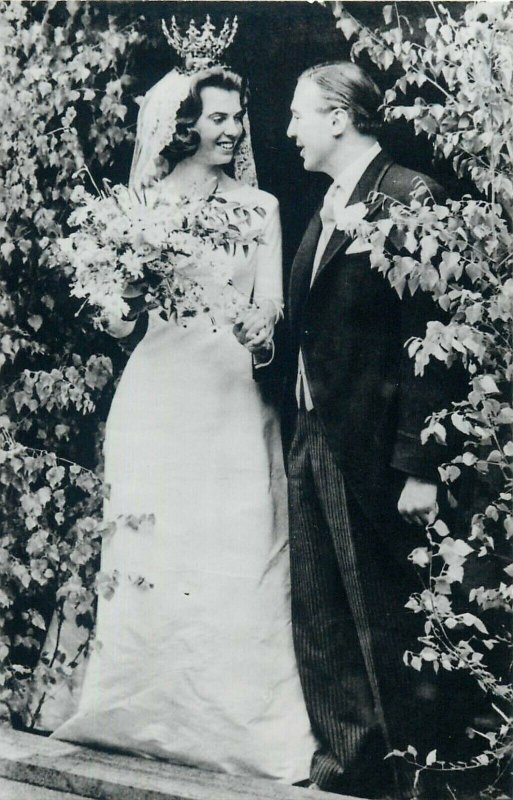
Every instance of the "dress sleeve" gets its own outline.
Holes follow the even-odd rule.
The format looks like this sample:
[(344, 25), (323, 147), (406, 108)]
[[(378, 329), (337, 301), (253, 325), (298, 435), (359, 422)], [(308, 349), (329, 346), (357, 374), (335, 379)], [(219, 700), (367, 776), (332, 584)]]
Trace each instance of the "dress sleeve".
[(257, 246), (254, 288), (254, 299), (256, 303), (266, 300), (271, 301), (276, 311), (276, 318), (281, 317), (283, 306), (282, 246), (280, 217), (278, 201), (273, 196), (266, 210), (266, 218), (262, 236), (263, 242)]

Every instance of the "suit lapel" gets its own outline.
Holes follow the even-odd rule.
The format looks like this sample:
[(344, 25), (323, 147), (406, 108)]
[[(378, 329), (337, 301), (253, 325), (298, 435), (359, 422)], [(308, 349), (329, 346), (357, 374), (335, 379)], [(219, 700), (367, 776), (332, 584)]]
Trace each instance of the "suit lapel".
[(290, 280), (289, 301), (289, 306), (292, 316), (295, 316), (299, 306), (308, 293), (311, 277), (314, 259), (322, 227), (319, 213), (320, 209), (318, 209), (312, 218), (306, 230), (295, 258), (292, 267)]
[[(392, 162), (388, 156), (382, 150), (369, 165), (363, 174), (350, 197), (347, 206), (366, 201), (370, 193), (378, 190), (383, 176)], [(349, 245), (353, 238), (351, 234), (346, 231), (335, 228), (322, 256), (314, 280), (314, 285), (327, 265), (338, 252)], [(367, 203), (369, 210), (365, 219), (370, 219), (375, 210), (381, 206), (380, 202), (371, 205)]]

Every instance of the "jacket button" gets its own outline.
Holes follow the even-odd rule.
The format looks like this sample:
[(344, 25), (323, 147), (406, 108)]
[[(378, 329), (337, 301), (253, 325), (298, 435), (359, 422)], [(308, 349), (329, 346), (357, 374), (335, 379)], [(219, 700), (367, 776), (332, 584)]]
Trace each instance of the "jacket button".
[(303, 334), (304, 332), (304, 336), (309, 336), (310, 332), (308, 329), (304, 329)]

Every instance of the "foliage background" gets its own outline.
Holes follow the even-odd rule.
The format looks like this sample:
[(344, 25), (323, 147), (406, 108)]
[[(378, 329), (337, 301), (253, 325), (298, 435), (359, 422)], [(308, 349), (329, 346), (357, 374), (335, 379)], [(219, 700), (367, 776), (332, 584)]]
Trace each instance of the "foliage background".
[[(463, 774), (487, 784), (488, 795), (509, 791), (512, 747), (511, 616), (513, 609), (513, 566), (511, 556), (513, 471), (512, 408), (513, 348), (512, 208), (513, 8), (509, 3), (469, 3), (454, 14), (443, 4), (433, 5), (431, 14), (417, 28), (410, 25), (405, 4), (387, 4), (382, 7), (383, 22), (372, 29), (355, 16), (350, 3), (332, 3), (337, 26), (351, 43), (351, 55), (355, 60), (364, 55), (385, 72), (392, 72), (385, 98), (385, 118), (412, 122), (416, 134), (431, 143), (435, 157), (447, 160), (472, 189), (441, 206), (417, 196), (408, 206), (392, 205), (390, 220), (360, 227), (360, 233), (373, 242), (371, 262), (399, 293), (422, 291), (430, 293), (446, 316), (429, 324), (424, 338), (409, 342), (409, 352), (420, 374), (431, 360), (465, 368), (468, 396), (431, 416), (421, 437), (445, 445), (456, 432), (460, 444), (438, 471), (447, 489), (448, 505), (468, 512), (468, 516), (453, 513), (427, 527), (425, 547), (416, 548), (409, 557), (423, 577), (424, 589), (412, 596), (406, 606), (425, 617), (425, 634), (404, 658), (413, 669), (450, 674), (454, 690), (474, 684), (481, 694), (471, 699), (482, 718), (468, 725), (467, 735), (428, 753), (417, 753), (414, 743), (401, 755), (416, 767), (418, 777), (428, 771), (441, 773), (447, 783), (464, 788), (471, 782), (457, 779)], [(461, 490), (471, 479), (474, 490), (471, 496)], [(399, 253), (390, 249), (388, 237), (399, 245)], [(451, 697), (451, 713), (459, 706)]]
[[(0, 403), (0, 482), (2, 489), (0, 520), (1, 691), (0, 698), (16, 723), (25, 705), (31, 670), (37, 660), (45, 630), (57, 598), (59, 614), (70, 608), (89, 629), (92, 625), (102, 492), (97, 447), (102, 432), (94, 412), (101, 411), (102, 396), (111, 384), (114, 371), (107, 341), (97, 336), (85, 313), (77, 316), (78, 306), (70, 299), (66, 282), (55, 268), (54, 241), (65, 229), (71, 191), (84, 164), (107, 172), (113, 150), (133, 134), (123, 124), (127, 112), (126, 95), (131, 82), (128, 71), (133, 49), (142, 39), (131, 25), (120, 28), (113, 19), (102, 18), (86, 4), (73, 3), (3, 4), (0, 23), (2, 122), (0, 188), (2, 207), (0, 230), (2, 316), (0, 333), (2, 396)], [(72, 672), (56, 651), (40, 680), (53, 682), (58, 674)]]
[[(429, 434), (444, 440), (446, 427), (457, 427), (465, 446), (441, 476), (451, 485), (470, 472), (477, 478), (475, 517), (467, 530), (445, 530), (442, 520), (428, 532), (426, 548), (411, 558), (425, 578), (426, 592), (412, 609), (426, 616), (426, 641), (411, 650), (412, 667), (464, 674), (482, 686), (484, 738), (476, 734), (468, 765), (474, 772), (496, 763), (502, 771), (511, 751), (511, 686), (504, 651), (510, 644), (511, 580), (509, 539), (513, 534), (511, 510), (511, 303), (513, 292), (511, 273), (511, 120), (512, 22), (508, 4), (489, 5), (489, 13), (460, 2), (434, 6), (426, 2), (333, 4), (331, 9), (305, 3), (239, 3), (240, 30), (229, 57), (232, 66), (250, 78), (252, 134), (261, 186), (281, 200), (287, 268), (309, 216), (327, 186), (324, 178), (303, 172), (294, 147), (285, 137), (290, 99), (298, 73), (315, 62), (352, 55), (386, 88), (389, 123), (382, 142), (401, 163), (432, 174), (456, 197), (472, 194), (447, 216), (424, 216), (423, 226), (414, 224), (423, 209), (396, 209), (396, 232), (411, 236), (411, 260), (393, 264), (395, 284), (431, 291), (453, 318), (448, 329), (434, 328), (415, 354), (418, 359), (462, 360), (469, 374), (469, 397), (461, 406), (432, 421)], [(0, 704), (13, 724), (38, 724), (25, 713), (33, 672), (56, 603), (60, 619), (74, 616), (87, 633), (93, 627), (95, 590), (112, 591), (112, 576), (96, 576), (102, 539), (101, 425), (128, 352), (94, 329), (87, 314), (71, 299), (64, 276), (55, 268), (54, 241), (66, 228), (70, 194), (85, 164), (97, 179), (127, 180), (137, 108), (135, 100), (175, 63), (159, 32), (160, 17), (176, 13), (182, 23), (191, 16), (188, 3), (2, 2), (0, 21), (0, 115), (3, 133), (0, 142), (0, 379), (3, 385), (0, 406)], [(38, 673), (39, 693), (56, 680), (70, 679), (75, 663), (57, 649)], [(462, 764), (438, 762), (444, 754), (407, 754), (419, 769), (461, 770)], [(210, 12), (217, 23), (233, 11), (232, 3), (197, 3), (193, 9), (197, 19)], [(432, 265), (420, 278), (415, 256), (424, 247), (422, 263)], [(376, 253), (384, 251), (377, 230)]]

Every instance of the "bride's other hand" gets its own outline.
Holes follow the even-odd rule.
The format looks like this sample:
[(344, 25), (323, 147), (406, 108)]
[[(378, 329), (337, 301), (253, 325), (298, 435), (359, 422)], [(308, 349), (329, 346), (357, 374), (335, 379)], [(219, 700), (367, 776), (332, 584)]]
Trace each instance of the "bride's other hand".
[(252, 353), (256, 352), (264, 348), (268, 348), (273, 334), (276, 312), (273, 303), (266, 307), (263, 303), (240, 315), (236, 323), (233, 328), (233, 332), (238, 341)]

